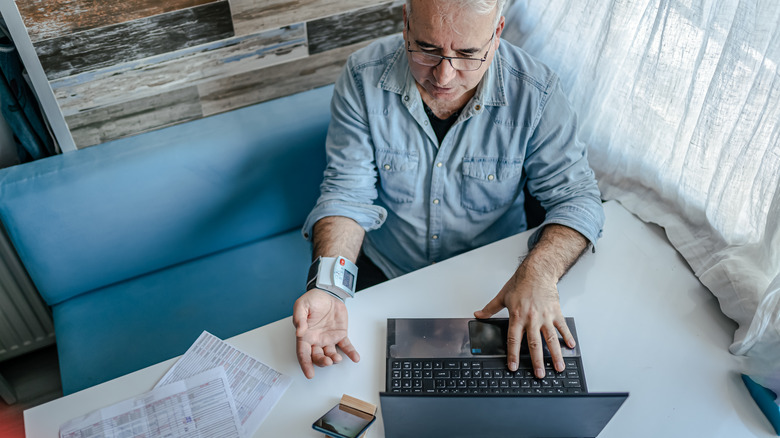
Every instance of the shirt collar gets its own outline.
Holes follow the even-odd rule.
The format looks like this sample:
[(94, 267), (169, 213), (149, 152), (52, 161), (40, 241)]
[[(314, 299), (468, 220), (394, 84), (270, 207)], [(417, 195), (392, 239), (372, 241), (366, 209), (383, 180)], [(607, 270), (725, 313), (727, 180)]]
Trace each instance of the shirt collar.
[[(403, 41), (390, 60), (377, 85), (383, 90), (405, 96), (412, 96), (418, 93), (414, 79), (410, 72), (408, 59)], [(507, 103), (503, 73), (503, 59), (499, 51), (497, 50), (487, 71), (478, 85), (476, 93), (472, 100), (488, 106), (506, 106)]]

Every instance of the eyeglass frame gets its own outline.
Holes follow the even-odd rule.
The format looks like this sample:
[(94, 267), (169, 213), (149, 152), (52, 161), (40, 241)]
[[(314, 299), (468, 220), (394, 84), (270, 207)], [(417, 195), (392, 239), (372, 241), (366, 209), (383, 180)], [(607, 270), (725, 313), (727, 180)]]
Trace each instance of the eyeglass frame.
[[(439, 62), (434, 65), (425, 65), (413, 60), (415, 63), (431, 68), (436, 68), (445, 60), (447, 60), (452, 68), (457, 71), (476, 71), (480, 69), (487, 58), (491, 48), (489, 46), (485, 54), (482, 58), (460, 57), (449, 57), (438, 55), (420, 50), (414, 50), (410, 49), (411, 42), (407, 39), (407, 52), (411, 54), (416, 53), (420, 53), (426, 56), (439, 58)], [(465, 70), (456, 68), (452, 63), (452, 59), (462, 60), (480, 61), (480, 65), (476, 68), (471, 70)], [(495, 29), (490, 39), (485, 45), (492, 43), (496, 35)], [(407, 30), (411, 29), (407, 23)]]

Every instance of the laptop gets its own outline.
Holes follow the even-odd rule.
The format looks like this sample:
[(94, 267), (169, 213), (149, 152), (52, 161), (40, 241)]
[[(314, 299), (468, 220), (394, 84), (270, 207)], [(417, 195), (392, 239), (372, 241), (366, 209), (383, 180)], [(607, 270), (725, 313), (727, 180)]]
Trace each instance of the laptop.
[(577, 343), (574, 349), (568, 348), (559, 337), (566, 368), (561, 374), (554, 370), (548, 349), (544, 345), (545, 378), (539, 379), (534, 376), (526, 341), (522, 344), (518, 371), (510, 372), (506, 365), (506, 346), (508, 319), (430, 318), (404, 319), (387, 319), (386, 392), (379, 393), (386, 438), (424, 437), (559, 437), (596, 437), (615, 414), (627, 397), (628, 393), (589, 393), (581, 358), (580, 345), (573, 318), (565, 319)]

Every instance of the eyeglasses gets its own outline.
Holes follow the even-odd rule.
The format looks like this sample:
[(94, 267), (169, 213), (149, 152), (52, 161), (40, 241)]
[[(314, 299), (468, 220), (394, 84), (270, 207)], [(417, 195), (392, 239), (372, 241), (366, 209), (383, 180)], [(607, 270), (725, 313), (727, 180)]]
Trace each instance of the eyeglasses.
[[(413, 62), (428, 67), (437, 67), (442, 61), (447, 60), (454, 69), (460, 71), (474, 71), (481, 68), (482, 63), (486, 61), (490, 48), (486, 52), (482, 58), (456, 57), (446, 57), (418, 50), (412, 50), (409, 40), (407, 42), (407, 50), (410, 55)], [(492, 42), (495, 36), (495, 31), (489, 40), (488, 44)]]

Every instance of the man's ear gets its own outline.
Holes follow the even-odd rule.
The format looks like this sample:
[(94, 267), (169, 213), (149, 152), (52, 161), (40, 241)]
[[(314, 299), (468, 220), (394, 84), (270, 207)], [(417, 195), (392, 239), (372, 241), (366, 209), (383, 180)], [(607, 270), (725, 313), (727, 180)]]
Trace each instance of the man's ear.
[(501, 15), (498, 25), (496, 29), (496, 49), (497, 49), (500, 43), (500, 37), (505, 26), (505, 17)]

